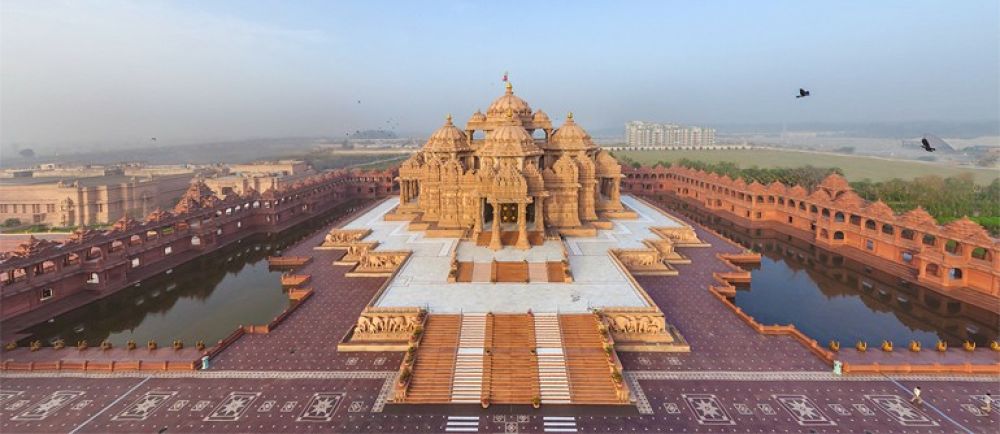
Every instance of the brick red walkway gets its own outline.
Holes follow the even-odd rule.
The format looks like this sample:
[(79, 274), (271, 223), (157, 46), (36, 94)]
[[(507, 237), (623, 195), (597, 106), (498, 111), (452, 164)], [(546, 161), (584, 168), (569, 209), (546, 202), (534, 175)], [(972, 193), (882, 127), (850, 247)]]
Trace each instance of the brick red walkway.
[[(342, 252), (312, 250), (326, 231), (320, 231), (287, 250), (288, 255), (311, 254), (317, 258), (301, 271), (312, 275), (316, 294), (269, 335), (246, 335), (214, 360), (212, 370), (169, 379), (143, 373), (77, 377), (0, 375), (0, 432), (158, 432), (166, 427), (166, 432), (442, 432), (458, 426), (472, 427), (478, 432), (544, 432), (550, 428), (571, 427), (580, 432), (959, 432), (996, 432), (1000, 416), (978, 414), (979, 396), (988, 391), (1000, 397), (1000, 378), (832, 377), (827, 367), (789, 337), (758, 335), (706, 291), (713, 271), (725, 271), (714, 253), (738, 249), (698, 227), (699, 235), (714, 247), (682, 250), (694, 263), (678, 266), (680, 277), (645, 277), (638, 279), (692, 345), (692, 354), (623, 353), (627, 379), (636, 393), (637, 407), (545, 406), (537, 411), (527, 406), (415, 406), (381, 405), (399, 362), (399, 353), (337, 353), (335, 346), (382, 283), (382, 278), (344, 278), (345, 268), (330, 265)], [(923, 387), (926, 405), (910, 407), (908, 390), (916, 385)]]
[(312, 275), (307, 287), (314, 289), (314, 294), (276, 328), (267, 334), (245, 335), (212, 361), (212, 369), (227, 370), (397, 370), (401, 361), (401, 352), (374, 353), (368, 352), (342, 353), (336, 350), (337, 344), (355, 322), (361, 312), (386, 278), (345, 277), (344, 274), (352, 267), (331, 265), (346, 253), (342, 250), (314, 250), (323, 240), (328, 230), (324, 229), (316, 232), (285, 251), (283, 256), (313, 256), (313, 261), (295, 273)]

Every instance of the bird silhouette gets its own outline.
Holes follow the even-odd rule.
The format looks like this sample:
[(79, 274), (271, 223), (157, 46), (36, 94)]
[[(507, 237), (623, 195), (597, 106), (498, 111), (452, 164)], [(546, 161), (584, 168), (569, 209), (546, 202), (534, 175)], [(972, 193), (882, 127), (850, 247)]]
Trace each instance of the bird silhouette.
[(151, 140), (153, 141), (157, 141), (157, 138), (156, 137), (152, 137)]
[(810, 96), (810, 91), (800, 88), (799, 91), (799, 95), (796, 96), (796, 98), (801, 98), (805, 97)]
[(931, 147), (930, 143), (926, 137), (922, 138), (921, 143), (923, 149), (928, 152), (932, 152), (936, 151), (936, 148), (932, 147)]

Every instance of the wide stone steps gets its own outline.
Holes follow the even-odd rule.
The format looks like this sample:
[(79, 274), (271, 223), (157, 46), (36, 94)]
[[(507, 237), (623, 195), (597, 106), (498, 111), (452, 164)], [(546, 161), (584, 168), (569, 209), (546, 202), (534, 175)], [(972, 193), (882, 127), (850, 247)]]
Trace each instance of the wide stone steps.
[(499, 404), (530, 403), (533, 397), (539, 396), (539, 387), (537, 373), (537, 358), (531, 351), (534, 347), (535, 336), (533, 324), (530, 316), (525, 314), (498, 314), (493, 317), (492, 341), (491, 352), (490, 401)]
[(480, 403), (482, 392), (485, 336), (487, 319), (485, 314), (464, 314), (461, 320), (461, 330), (456, 355), (452, 381), (452, 390), (451, 401), (455, 403)]
[(431, 315), (428, 319), (426, 328), (419, 348), (407, 393), (406, 402), (419, 403), (437, 403), (450, 401), (452, 392), (451, 384), (456, 360), (455, 348), (458, 342), (460, 327), (460, 317), (456, 315)]
[(571, 392), (571, 399), (573, 403), (586, 403), (595, 404), (620, 402), (618, 395), (618, 390), (611, 378), (611, 373), (607, 357), (603, 350), (603, 346), (597, 321), (593, 315), (587, 314), (561, 315), (559, 318), (568, 375), (572, 381)]
[(539, 313), (533, 315), (534, 323), (536, 352), (538, 360), (538, 373), (541, 403), (569, 403), (571, 398), (570, 391), (570, 384), (566, 366), (566, 360), (563, 353), (563, 345), (558, 315), (553, 313)]
[(499, 314), (431, 315), (416, 357), (416, 361), (405, 403), (478, 403), (485, 398), (492, 404), (530, 404), (535, 397), (548, 404), (626, 404), (613, 380), (595, 317), (590, 314), (559, 315), (552, 313), (533, 314)]

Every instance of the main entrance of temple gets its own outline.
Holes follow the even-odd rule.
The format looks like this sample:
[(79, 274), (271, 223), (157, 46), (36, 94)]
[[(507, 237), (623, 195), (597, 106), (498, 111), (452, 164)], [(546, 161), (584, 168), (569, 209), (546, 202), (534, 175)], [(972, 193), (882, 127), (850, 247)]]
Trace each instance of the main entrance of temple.
[(517, 218), (518, 204), (501, 204), (500, 211), (500, 219), (502, 223), (517, 223)]

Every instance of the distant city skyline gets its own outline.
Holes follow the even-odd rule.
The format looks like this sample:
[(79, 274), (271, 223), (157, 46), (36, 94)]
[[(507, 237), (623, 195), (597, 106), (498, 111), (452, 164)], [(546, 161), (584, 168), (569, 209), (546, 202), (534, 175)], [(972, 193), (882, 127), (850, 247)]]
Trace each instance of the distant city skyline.
[[(451, 111), (470, 113), (503, 92), (502, 74), (508, 70), (516, 92), (561, 123), (568, 111), (595, 131), (617, 128), (634, 119), (709, 126), (720, 124), (852, 122), (975, 121), (1000, 119), (1000, 5), (994, 1), (951, 3), (925, 1), (861, 2), (634, 2), (615, 4), (580, 2), (382, 2), (376, 3), (125, 1), (4, 1), (0, 9), (0, 153), (29, 146), (37, 151), (178, 144), (269, 137), (344, 137), (357, 130), (386, 128), (402, 134), (421, 133)], [(813, 91), (811, 97), (795, 99), (799, 86)]]

